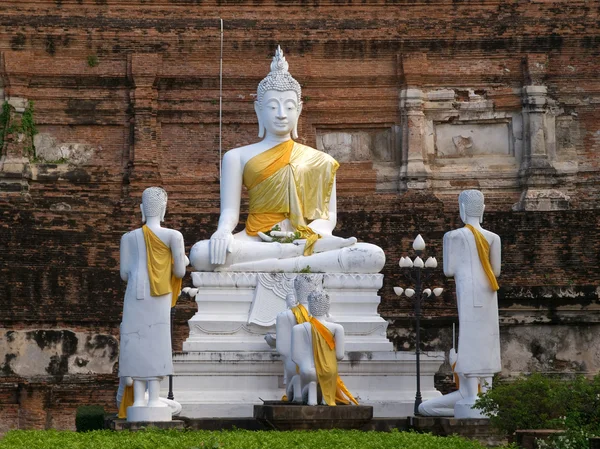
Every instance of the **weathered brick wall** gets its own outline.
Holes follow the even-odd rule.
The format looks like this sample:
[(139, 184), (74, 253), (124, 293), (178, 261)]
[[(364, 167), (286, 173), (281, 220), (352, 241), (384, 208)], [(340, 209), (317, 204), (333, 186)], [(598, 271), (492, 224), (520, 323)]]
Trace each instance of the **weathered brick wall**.
[[(223, 150), (256, 141), (257, 128), (252, 104), (257, 83), (266, 73), (275, 46), (281, 44), (290, 63), (290, 71), (303, 84), (304, 108), (299, 127), (302, 142), (316, 147), (319, 130), (402, 129), (390, 162), (345, 161), (338, 175), (339, 217), (338, 234), (379, 244), (388, 254), (380, 313), (391, 321), (389, 336), (399, 350), (414, 348), (410, 304), (393, 296), (392, 286), (402, 284), (396, 262), (419, 231), (427, 239), (429, 251), (441, 260), (442, 233), (459, 226), (456, 193), (465, 187), (481, 187), (487, 195), (485, 226), (503, 238), (503, 269), (500, 294), (504, 374), (534, 370), (596, 373), (600, 366), (598, 316), (600, 250), (599, 173), (600, 132), (598, 62), (600, 1), (368, 2), (229, 2), (74, 0), (38, 1), (6, 1), (0, 4), (0, 86), (5, 97), (34, 100), (36, 128), (59, 142), (87, 144), (94, 150), (90, 160), (81, 165), (45, 164), (32, 160), (23, 172), (0, 171), (0, 324), (0, 347), (5, 360), (0, 359), (0, 432), (10, 428), (74, 427), (74, 411), (79, 404), (98, 403), (113, 411), (116, 362), (113, 349), (117, 341), (124, 288), (118, 273), (118, 244), (121, 234), (139, 225), (138, 203), (143, 188), (162, 184), (170, 194), (166, 225), (182, 230), (187, 247), (210, 236), (218, 220), (219, 17), (224, 18), (223, 103)], [(433, 154), (422, 154), (432, 173), (424, 189), (406, 190), (401, 182), (408, 132), (400, 95), (406, 88), (455, 90), (454, 108), (469, 107), (469, 89), (492, 104), (493, 113), (522, 113), (522, 88), (527, 85), (546, 85), (556, 121), (556, 160), (563, 165), (552, 186), (570, 196), (570, 210), (514, 212), (523, 190), (517, 168), (481, 179), (476, 169), (458, 172), (446, 182)], [(451, 323), (456, 321), (452, 283), (439, 273), (433, 282), (446, 288), (444, 297), (425, 307), (424, 348), (446, 350), (451, 346)], [(187, 337), (186, 320), (195, 312), (195, 303), (182, 299), (176, 309), (175, 348)], [(3, 148), (3, 155), (19, 156), (17, 144)]]

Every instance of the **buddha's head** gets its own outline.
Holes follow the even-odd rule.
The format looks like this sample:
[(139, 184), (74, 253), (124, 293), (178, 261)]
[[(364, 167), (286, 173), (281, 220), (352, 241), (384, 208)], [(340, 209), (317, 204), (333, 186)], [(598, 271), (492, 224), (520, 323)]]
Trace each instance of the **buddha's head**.
[(289, 292), (286, 296), (286, 306), (289, 310), (290, 309), (297, 306), (298, 304), (296, 297), (294, 293), (295, 292)]
[(288, 64), (279, 45), (271, 64), (271, 71), (258, 85), (255, 109), (259, 124), (259, 137), (265, 137), (265, 132), (277, 136), (284, 136), (291, 133), (292, 138), (298, 138), (297, 125), (302, 108), (301, 93), (301, 86), (288, 72)]
[(164, 221), (165, 211), (166, 213), (167, 198), (167, 194), (165, 190), (159, 187), (152, 187), (145, 189), (142, 195), (142, 203), (140, 207), (142, 214), (142, 222), (146, 222), (147, 218), (158, 216), (161, 222)]
[(458, 198), (460, 215), (461, 220), (465, 223), (467, 222), (467, 217), (474, 217), (478, 219), (480, 224), (482, 221), (485, 207), (484, 200), (484, 195), (478, 190), (465, 190), (460, 193)]
[(294, 280), (294, 285), (295, 295), (298, 303), (306, 306), (308, 303), (308, 298), (309, 294), (313, 291), (322, 289), (322, 282), (323, 276), (318, 274), (311, 274), (299, 273)]
[(310, 314), (315, 317), (325, 316), (329, 313), (330, 305), (330, 297), (325, 291), (321, 290), (317, 290), (310, 293), (308, 297), (309, 309)]

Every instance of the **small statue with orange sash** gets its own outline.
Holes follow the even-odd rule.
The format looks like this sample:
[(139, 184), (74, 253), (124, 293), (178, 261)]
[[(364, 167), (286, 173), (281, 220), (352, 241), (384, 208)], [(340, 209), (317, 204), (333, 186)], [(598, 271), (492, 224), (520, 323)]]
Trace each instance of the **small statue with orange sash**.
[(485, 207), (483, 194), (477, 190), (466, 190), (461, 192), (458, 199), (460, 215), (465, 227), (445, 233), (443, 244), (443, 266), (445, 275), (455, 279), (459, 324), (459, 343), (453, 370), (460, 382), (458, 392), (424, 402), (419, 409), (421, 414), (441, 416), (443, 409), (453, 410), (455, 418), (478, 418), (482, 416), (479, 410), (473, 408), (479, 391), (485, 391), (492, 386), (492, 376), (501, 371), (500, 340), (497, 291), (499, 287), (496, 278), (500, 275), (501, 265), (501, 241), (498, 235), (482, 228), (481, 224)]
[(286, 386), (286, 393), (282, 400), (299, 403), (302, 403), (302, 393), (301, 382), (296, 363), (292, 359), (291, 348), (292, 330), (296, 325), (304, 323), (309, 320), (308, 303), (308, 296), (313, 291), (322, 289), (323, 278), (323, 274), (307, 274), (299, 273), (294, 280), (294, 290), (287, 295), (286, 300), (287, 310), (279, 313), (276, 319), (276, 350), (281, 355), (284, 367), (284, 383)]
[(339, 324), (327, 321), (330, 304), (329, 294), (322, 290), (317, 290), (310, 293), (308, 299), (310, 316), (308, 322), (294, 326), (292, 333), (292, 359), (297, 364), (302, 386), (302, 396), (305, 403), (312, 406), (317, 405), (321, 396), (321, 405), (335, 406), (337, 404), (359, 404), (348, 390), (338, 374), (338, 361), (344, 358), (344, 328)]
[[(173, 373), (170, 321), (170, 312), (180, 293), (182, 280), (189, 262), (185, 254), (183, 235), (178, 231), (161, 227), (166, 210), (167, 194), (162, 188), (152, 187), (143, 191), (141, 207), (143, 227), (127, 233), (121, 238), (120, 255), (120, 275), (127, 283), (120, 334), (119, 378), (133, 378), (133, 387), (126, 388), (120, 403), (120, 417), (126, 414), (128, 421), (171, 421), (171, 409), (159, 398), (160, 380), (165, 376)], [(146, 388), (149, 394), (146, 400)]]

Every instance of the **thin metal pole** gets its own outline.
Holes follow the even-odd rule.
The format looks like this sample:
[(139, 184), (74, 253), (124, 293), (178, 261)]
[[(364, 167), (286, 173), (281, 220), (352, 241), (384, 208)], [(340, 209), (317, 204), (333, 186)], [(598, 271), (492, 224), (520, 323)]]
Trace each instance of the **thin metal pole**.
[[(173, 387), (173, 376), (171, 373), (169, 376), (169, 389), (167, 397), (167, 399), (172, 400), (174, 400)], [(173, 346), (173, 327), (175, 311), (175, 308), (173, 307), (170, 312), (170, 326), (171, 342)]]
[[(422, 399), (420, 385), (420, 326), (422, 286), (421, 283), (421, 268), (417, 267), (415, 275), (416, 279), (416, 301), (415, 305), (416, 331), (416, 385), (417, 391), (415, 396), (414, 413), (415, 417), (419, 414), (418, 410), (419, 406), (422, 402)], [(419, 256), (420, 251), (417, 251), (417, 255)]]
[(220, 91), (219, 104), (219, 180), (221, 180), (222, 172), (222, 108), (222, 90), (223, 68), (223, 19), (219, 19), (220, 21), (220, 57), (219, 80)]

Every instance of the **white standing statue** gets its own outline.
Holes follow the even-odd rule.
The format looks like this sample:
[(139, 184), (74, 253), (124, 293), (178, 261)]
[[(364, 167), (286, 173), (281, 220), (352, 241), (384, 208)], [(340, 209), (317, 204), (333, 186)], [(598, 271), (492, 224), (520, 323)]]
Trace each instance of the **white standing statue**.
[(294, 281), (294, 292), (290, 292), (286, 298), (286, 302), (288, 309), (278, 314), (276, 321), (276, 350), (281, 355), (284, 367), (284, 383), (286, 386), (286, 400), (298, 403), (302, 401), (302, 386), (300, 376), (298, 375), (296, 363), (292, 359), (291, 345), (292, 335), (292, 331), (295, 326), (309, 321), (308, 302), (308, 297), (311, 292), (322, 289), (322, 275), (314, 274), (298, 274)]
[(120, 271), (122, 279), (127, 281), (120, 335), (119, 376), (122, 378), (129, 377), (133, 378), (133, 404), (126, 409), (127, 421), (171, 421), (171, 408), (159, 399), (160, 380), (165, 376), (173, 373), (170, 325), (170, 310), (176, 301), (181, 289), (181, 280), (185, 274), (187, 262), (182, 234), (175, 230), (162, 228), (159, 223), (164, 220), (167, 202), (167, 194), (162, 188), (150, 187), (143, 192), (141, 205), (142, 221), (146, 223), (142, 228), (129, 232), (122, 237), (120, 251)]
[[(308, 267), (314, 272), (377, 273), (384, 267), (385, 257), (381, 248), (371, 244), (357, 243), (355, 238), (342, 238), (331, 235), (337, 223), (335, 176), (340, 164), (327, 154), (293, 141), (297, 136), (297, 125), (302, 108), (301, 87), (288, 71), (288, 64), (279, 47), (271, 63), (271, 72), (259, 84), (254, 108), (258, 117), (260, 142), (228, 151), (223, 158), (221, 185), (221, 213), (217, 229), (210, 239), (196, 243), (189, 254), (192, 264), (199, 271), (227, 271), (298, 272)], [(240, 217), (241, 192), (243, 185), (247, 189), (249, 198), (249, 214), (243, 231), (233, 234)]]
[(318, 404), (318, 392), (321, 391), (322, 405), (335, 406), (337, 402), (347, 404), (351, 402), (358, 405), (357, 401), (349, 392), (338, 374), (338, 361), (344, 358), (344, 329), (342, 325), (326, 321), (330, 305), (329, 295), (324, 290), (318, 290), (310, 293), (308, 298), (310, 315), (312, 315), (307, 322), (294, 326), (292, 333), (292, 360), (297, 364), (302, 386), (302, 395), (308, 405), (314, 406)]
[(485, 207), (483, 194), (477, 190), (464, 190), (459, 196), (460, 216), (466, 227), (446, 233), (443, 241), (444, 274), (455, 279), (460, 331), (458, 349), (454, 369), (459, 381), (459, 391), (422, 403), (418, 411), (423, 415), (442, 416), (451, 416), (451, 410), (456, 418), (482, 418), (479, 410), (473, 408), (479, 391), (484, 391), (491, 387), (493, 375), (501, 370), (499, 324), (497, 295), (498, 285), (496, 277), (500, 275), (501, 263), (501, 242), (499, 236), (481, 227)]

